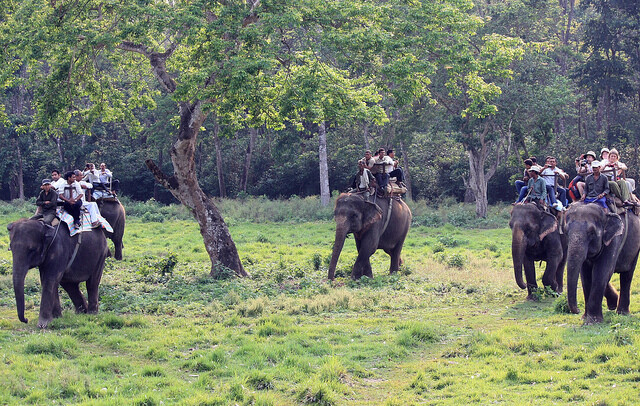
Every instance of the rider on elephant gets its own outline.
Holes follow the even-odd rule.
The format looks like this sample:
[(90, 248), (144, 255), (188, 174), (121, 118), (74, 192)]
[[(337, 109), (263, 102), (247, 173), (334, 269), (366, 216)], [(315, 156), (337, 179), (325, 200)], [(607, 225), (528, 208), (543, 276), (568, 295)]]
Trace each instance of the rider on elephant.
[(372, 191), (375, 192), (376, 183), (375, 179), (369, 170), (367, 169), (364, 161), (361, 159), (358, 163), (359, 172), (354, 176), (351, 186), (351, 189), (355, 190), (360, 193), (364, 194), (366, 200), (368, 201)]
[(42, 219), (46, 224), (51, 225), (52, 221), (56, 218), (58, 195), (56, 191), (52, 187), (50, 179), (44, 179), (42, 182), (41, 190), (36, 202), (40, 212), (30, 219)]
[(546, 200), (547, 196), (547, 191), (545, 182), (539, 175), (542, 170), (541, 166), (535, 165), (529, 169), (529, 176), (530, 178), (528, 182), (528, 196), (524, 200), (524, 202), (534, 202), (538, 204), (538, 206), (543, 205)]
[(606, 201), (606, 196), (610, 193), (609, 183), (606, 177), (600, 174), (601, 165), (599, 161), (593, 161), (591, 165), (593, 172), (592, 174), (588, 175), (585, 181), (585, 192), (582, 197), (582, 200), (587, 203), (595, 202), (604, 208), (605, 212), (608, 212), (608, 207)]

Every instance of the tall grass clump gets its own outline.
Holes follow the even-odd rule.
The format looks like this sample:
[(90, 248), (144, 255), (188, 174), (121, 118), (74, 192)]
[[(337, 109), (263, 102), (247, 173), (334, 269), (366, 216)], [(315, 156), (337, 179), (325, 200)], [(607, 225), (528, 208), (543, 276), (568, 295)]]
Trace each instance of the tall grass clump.
[(422, 343), (432, 343), (438, 341), (441, 337), (441, 333), (438, 332), (436, 328), (426, 323), (418, 322), (407, 322), (396, 327), (397, 332), (398, 330), (397, 342), (400, 346), (407, 347), (412, 347)]
[(77, 343), (73, 338), (64, 336), (55, 336), (50, 334), (48, 335), (35, 335), (30, 337), (24, 348), (24, 353), (29, 354), (45, 354), (60, 358), (67, 356), (73, 357), (77, 348)]

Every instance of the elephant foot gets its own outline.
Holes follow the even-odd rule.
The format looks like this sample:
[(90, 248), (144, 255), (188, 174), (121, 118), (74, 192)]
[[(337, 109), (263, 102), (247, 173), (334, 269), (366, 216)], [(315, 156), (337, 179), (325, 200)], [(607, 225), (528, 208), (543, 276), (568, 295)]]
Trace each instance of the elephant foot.
[(584, 318), (584, 325), (592, 325), (600, 323), (603, 321), (603, 317), (601, 316), (597, 316), (585, 315)]
[(89, 314), (96, 314), (98, 313), (98, 309), (97, 307), (95, 308), (88, 308), (90, 309), (86, 312)]
[(42, 329), (46, 329), (48, 325), (51, 321), (53, 319), (48, 319), (40, 318), (38, 322), (37, 327)]
[(613, 305), (607, 304), (607, 306), (608, 310), (613, 311), (617, 309), (617, 305)]
[[(569, 306), (569, 311), (574, 314), (579, 314), (579, 309), (576, 307)], [(582, 317), (584, 318), (584, 314)]]
[[(617, 314), (624, 315), (630, 315), (630, 313), (629, 309), (617, 309)], [(609, 309), (612, 310), (616, 310), (614, 309)]]
[(537, 296), (532, 294), (529, 294), (526, 298), (527, 301), (538, 302), (539, 300)]
[(76, 314), (85, 314), (87, 313), (87, 309), (84, 306), (76, 308)]

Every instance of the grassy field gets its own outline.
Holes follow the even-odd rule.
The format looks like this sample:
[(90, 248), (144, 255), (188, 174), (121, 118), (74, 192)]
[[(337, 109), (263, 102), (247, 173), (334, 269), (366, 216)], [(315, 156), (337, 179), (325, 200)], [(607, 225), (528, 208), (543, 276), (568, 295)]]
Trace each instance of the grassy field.
[(516, 288), (511, 266), (510, 237), (503, 208), (492, 221), (503, 226), (492, 229), (474, 229), (450, 224), (467, 218), (465, 208), (442, 225), (435, 212), (414, 208), (418, 221), (411, 230), (404, 251), (405, 266), (399, 275), (387, 276), (388, 257), (380, 251), (372, 259), (375, 278), (355, 282), (347, 279), (356, 254), (353, 238), (347, 241), (337, 269), (340, 276), (333, 284), (325, 281), (334, 228), (331, 221), (243, 222), (241, 204), (226, 203), (233, 236), (250, 278), (213, 280), (208, 276), (209, 266), (197, 225), (178, 209), (152, 208), (132, 205), (125, 238), (125, 261), (108, 260), (101, 288), (100, 314), (74, 315), (67, 294), (62, 295), (65, 312), (46, 332), (35, 327), (40, 297), (38, 271), (31, 270), (25, 286), (28, 324), (21, 324), (16, 317), (6, 223), (28, 214), (30, 207), (0, 207), (0, 404), (242, 405), (467, 404), (637, 404), (640, 385), (640, 333), (638, 283), (633, 282), (632, 317), (605, 312), (605, 324), (583, 327), (579, 316), (563, 313), (565, 298), (542, 294), (539, 302), (525, 302), (526, 293)]

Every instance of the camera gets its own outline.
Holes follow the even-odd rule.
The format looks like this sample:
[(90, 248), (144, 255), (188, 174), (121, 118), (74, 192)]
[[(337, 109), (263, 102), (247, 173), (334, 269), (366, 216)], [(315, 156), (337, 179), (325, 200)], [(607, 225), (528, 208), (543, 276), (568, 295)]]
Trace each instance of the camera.
[(584, 159), (580, 161), (580, 166), (586, 166), (588, 162), (586, 161), (588, 160)]

